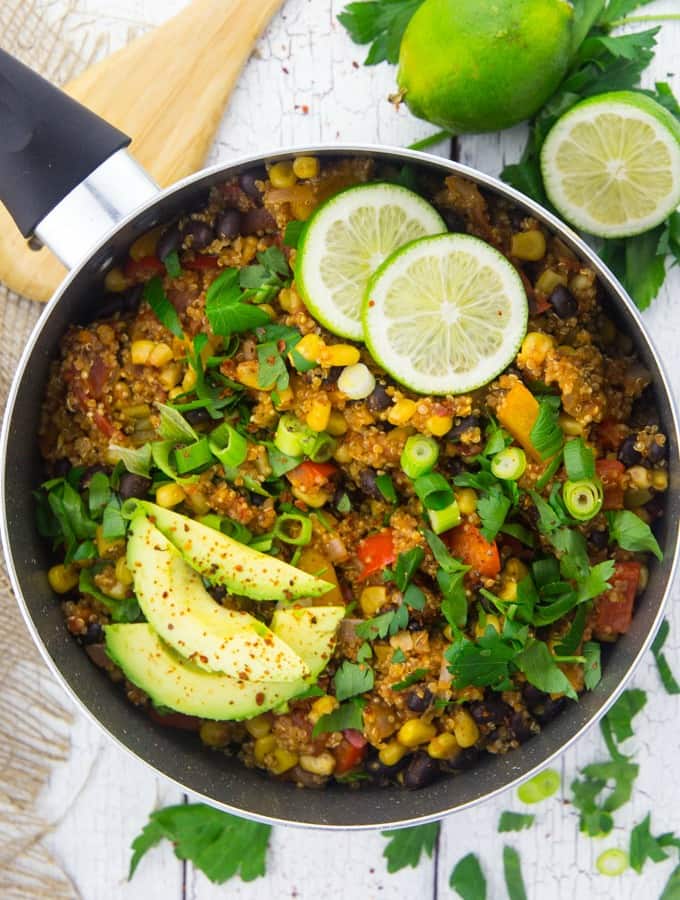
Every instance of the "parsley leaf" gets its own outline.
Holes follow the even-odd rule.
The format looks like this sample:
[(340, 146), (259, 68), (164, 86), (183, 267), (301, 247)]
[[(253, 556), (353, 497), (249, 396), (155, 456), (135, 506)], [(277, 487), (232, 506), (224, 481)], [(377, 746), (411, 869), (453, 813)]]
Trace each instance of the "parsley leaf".
[(543, 460), (547, 459), (557, 453), (561, 449), (564, 437), (558, 422), (558, 416), (560, 404), (560, 398), (552, 396), (543, 396), (539, 402), (539, 412), (530, 434), (530, 439), (533, 446)]
[(403, 680), (391, 685), (391, 689), (397, 692), (402, 691), (415, 684), (421, 681), (429, 674), (429, 670), (425, 668), (418, 668), (405, 677)]
[(495, 485), (479, 499), (476, 510), (482, 522), (481, 532), (485, 539), (490, 542), (494, 540), (504, 523), (512, 504), (510, 499), (506, 497), (500, 485)]
[(601, 680), (601, 648), (600, 644), (594, 641), (588, 641), (583, 646), (583, 655), (585, 659), (584, 668), (584, 682), (587, 690), (593, 690)]
[(369, 2), (355, 2), (348, 4), (338, 16), (338, 21), (346, 28), (352, 41), (358, 44), (372, 44), (364, 65), (374, 65), (386, 60), (391, 63), (397, 63), (401, 39), (410, 19), (424, 0), (369, 0)]
[(651, 815), (649, 812), (646, 817), (631, 830), (629, 849), (629, 859), (631, 867), (640, 875), (645, 863), (649, 859), (656, 863), (661, 862), (669, 857), (663, 848), (670, 846), (680, 846), (680, 841), (671, 831), (654, 838), (650, 832), (650, 825)]
[(419, 863), (423, 853), (431, 858), (439, 834), (440, 822), (380, 832), (388, 840), (383, 852), (383, 856), (387, 859), (387, 869), (388, 873), (394, 873), (408, 866), (415, 868)]
[(145, 477), (149, 477), (151, 462), (151, 445), (147, 443), (136, 449), (127, 447), (123, 447), (115, 444), (110, 444), (109, 449), (123, 465), (127, 471)]
[(659, 899), (660, 900), (680, 900), (680, 865), (674, 869), (669, 878)]
[(666, 253), (661, 249), (664, 232), (664, 224), (637, 236), (610, 240), (606, 241), (600, 254), (603, 260), (612, 270), (632, 297), (640, 310), (646, 309), (657, 294), (665, 278), (666, 268), (665, 263)]
[(357, 636), (365, 640), (371, 641), (377, 638), (383, 638), (394, 635), (399, 631), (405, 629), (408, 624), (408, 610), (405, 604), (401, 604), (396, 610), (392, 610), (370, 619), (357, 623), (354, 630)]
[(143, 294), (144, 300), (148, 303), (158, 320), (177, 338), (183, 339), (184, 335), (177, 312), (165, 293), (162, 282), (159, 276), (153, 276), (144, 286)]
[(598, 25), (611, 25), (628, 14), (636, 9), (654, 2), (654, 0), (609, 0), (606, 5), (598, 0), (599, 5), (605, 7), (597, 18)]
[(651, 648), (663, 686), (670, 695), (680, 694), (680, 685), (675, 678), (668, 662), (662, 650), (669, 633), (670, 628), (668, 620), (664, 619), (654, 640)]
[[(638, 774), (639, 766), (622, 759), (588, 765), (581, 770), (582, 779), (576, 779), (572, 782), (573, 804), (580, 813), (580, 830), (593, 837), (610, 833), (613, 827), (613, 820), (611, 813), (626, 803), (631, 797), (633, 784)], [(608, 794), (604, 797), (605, 790), (609, 790)]]
[(526, 892), (521, 870), (520, 858), (517, 850), (507, 845), (503, 847), (503, 867), (506, 886), (510, 900), (527, 900)]
[(352, 729), (361, 731), (363, 727), (363, 717), (362, 713), (363, 701), (357, 698), (353, 698), (338, 707), (330, 713), (320, 717), (314, 726), (312, 733), (312, 738), (316, 738), (319, 734)]
[(516, 658), (516, 663), (524, 673), (529, 683), (547, 693), (563, 693), (574, 700), (578, 699), (577, 695), (569, 680), (558, 666), (553, 656), (544, 642), (532, 639)]
[(164, 257), (162, 261), (165, 267), (167, 274), (172, 278), (178, 278), (181, 274), (181, 267), (179, 259), (178, 252), (174, 250)]
[(128, 877), (132, 878), (141, 858), (164, 838), (173, 843), (175, 855), (182, 860), (189, 860), (213, 882), (220, 884), (237, 875), (245, 882), (264, 876), (266, 868), (266, 857), (271, 831), (270, 826), (229, 815), (205, 804), (189, 804), (169, 807), (153, 812), (148, 823), (132, 843), (133, 853)]
[(415, 546), (407, 551), (400, 553), (393, 570), (385, 580), (393, 580), (401, 592), (405, 591), (423, 560), (425, 555), (423, 548), (419, 546)]
[(464, 567), (464, 571), (453, 573), (440, 567), (436, 574), (437, 583), (442, 593), (441, 611), (446, 620), (451, 626), (462, 628), (466, 624), (468, 610), (467, 597), (464, 585), (464, 575), (468, 567)]
[(283, 241), (284, 245), (293, 248), (297, 248), (301, 238), (306, 223), (304, 221), (292, 220), (286, 225)]
[(662, 561), (663, 555), (658, 543), (651, 530), (650, 526), (632, 512), (627, 510), (609, 511), (605, 513), (608, 522), (611, 539), (617, 542), (621, 548), (632, 551), (648, 551), (654, 554), (658, 559)]
[(390, 662), (393, 664), (402, 663), (406, 662), (407, 657), (406, 656), (401, 648), (397, 648), (394, 652), (391, 658)]
[(338, 701), (342, 701), (371, 690), (374, 684), (374, 674), (372, 669), (364, 664), (359, 665), (345, 660), (342, 665), (336, 672), (334, 677), (335, 695)]
[(470, 685), (491, 687), (496, 690), (511, 689), (510, 666), (517, 654), (517, 649), (492, 627), (488, 626), (483, 634), (475, 643), (460, 635), (444, 653), (457, 690)]
[(449, 881), (449, 886), (458, 893), (462, 900), (486, 900), (487, 895), (486, 888), (486, 881), (476, 854), (471, 853), (460, 859), (452, 871)]
[(229, 268), (221, 272), (208, 288), (206, 295), (206, 314), (214, 335), (228, 337), (232, 334), (244, 332), (269, 323), (270, 319), (265, 311), (249, 303), (242, 302), (244, 294), (241, 287), (239, 269)]
[(535, 820), (534, 814), (525, 814), (508, 811), (503, 811), (500, 817), (497, 829), (499, 833), (520, 831), (531, 827)]
[(578, 437), (566, 441), (563, 450), (563, 455), (564, 465), (569, 479), (573, 481), (588, 480), (595, 478), (595, 467), (594, 454), (591, 448), (586, 445), (582, 438)]
[(604, 718), (609, 724), (615, 739), (619, 742), (633, 736), (632, 720), (646, 705), (647, 697), (645, 691), (638, 689), (629, 689), (624, 691)]

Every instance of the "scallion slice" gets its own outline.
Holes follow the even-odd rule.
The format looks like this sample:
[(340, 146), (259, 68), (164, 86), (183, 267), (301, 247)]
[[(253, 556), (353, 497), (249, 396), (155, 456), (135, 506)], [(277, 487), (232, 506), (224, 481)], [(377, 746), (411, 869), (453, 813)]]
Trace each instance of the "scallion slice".
[(497, 453), (493, 458), (491, 462), (491, 472), (497, 478), (502, 480), (515, 481), (521, 477), (526, 468), (526, 454), (520, 447), (508, 447)]
[(439, 454), (439, 448), (435, 439), (422, 435), (411, 435), (406, 442), (400, 460), (401, 468), (408, 477), (415, 479), (431, 471), (437, 461)]
[(596, 866), (599, 873), (603, 875), (615, 877), (620, 875), (628, 868), (629, 862), (628, 856), (624, 851), (617, 848), (610, 848), (599, 855), (596, 861)]
[[(337, 446), (337, 442), (332, 436), (325, 432), (313, 433), (313, 443), (305, 451), (311, 460), (315, 462), (325, 462), (329, 460), (333, 454)], [(302, 442), (306, 446), (307, 442)]]
[(387, 474), (381, 474), (376, 477), (375, 482), (384, 499), (389, 503), (396, 504), (398, 500), (398, 497), (391, 477)]
[[(292, 513), (283, 513), (278, 517), (274, 527), (273, 536), (286, 543), (297, 546), (305, 546), (310, 542), (312, 534), (312, 523), (310, 519), (302, 514)], [(296, 534), (292, 534), (290, 530), (291, 525), (300, 526)]]
[(603, 501), (603, 491), (601, 482), (595, 479), (585, 480), (575, 481), (565, 481), (562, 490), (562, 495), (565, 506), (570, 515), (575, 519), (582, 521), (590, 520), (600, 511)]
[(306, 437), (308, 440), (310, 430), (292, 414), (283, 414), (279, 420), (274, 438), (274, 445), (280, 452), (291, 457), (299, 457), (305, 454), (304, 445)]
[(198, 441), (183, 447), (175, 448), (174, 455), (175, 466), (178, 474), (182, 475), (194, 472), (212, 463), (213, 457), (208, 439), (205, 436)]
[(452, 503), (443, 509), (439, 510), (429, 509), (428, 514), (432, 530), (438, 535), (460, 524), (461, 518), (458, 502), (454, 499)]
[(519, 799), (524, 803), (531, 804), (536, 803), (548, 798), (553, 795), (559, 790), (561, 782), (559, 773), (553, 769), (545, 769), (519, 787), (517, 793)]
[(416, 493), (423, 505), (428, 510), (443, 510), (452, 504), (454, 500), (454, 494), (453, 489), (443, 476), (437, 473), (431, 473), (417, 478), (414, 483), (414, 488)]
[(248, 451), (248, 443), (245, 437), (241, 434), (227, 422), (223, 423), (211, 432), (209, 439), (210, 448), (215, 457), (226, 467), (236, 468), (245, 461)]

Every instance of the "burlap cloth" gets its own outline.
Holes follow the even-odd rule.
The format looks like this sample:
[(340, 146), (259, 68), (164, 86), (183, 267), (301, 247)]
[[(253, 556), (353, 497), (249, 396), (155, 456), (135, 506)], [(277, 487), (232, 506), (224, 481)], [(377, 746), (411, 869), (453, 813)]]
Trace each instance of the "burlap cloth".
[[(47, 782), (51, 767), (65, 760), (69, 752), (69, 730), (73, 713), (58, 690), (47, 696), (36, 688), (40, 680), (44, 683), (47, 670), (25, 627), (12, 593), (3, 561), (0, 567), (0, 686), (0, 899), (7, 900), (22, 898), (49, 898), (55, 900), (78, 897), (76, 888), (42, 843), (44, 836), (57, 823), (44, 821), (36, 814), (36, 798)], [(76, 11), (76, 2), (26, 2), (22, 0), (0, 0), (0, 45), (56, 83), (64, 83), (106, 50), (105, 41), (69, 29), (69, 16)], [(0, 414), (4, 412), (9, 387), (26, 340), (42, 310), (42, 305), (17, 296), (0, 285)]]

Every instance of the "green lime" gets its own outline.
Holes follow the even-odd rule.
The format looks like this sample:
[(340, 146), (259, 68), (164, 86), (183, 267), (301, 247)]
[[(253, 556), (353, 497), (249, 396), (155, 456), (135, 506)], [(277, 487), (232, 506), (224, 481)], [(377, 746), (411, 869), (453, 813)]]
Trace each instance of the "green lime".
[(568, 66), (572, 37), (573, 8), (566, 0), (425, 0), (408, 24), (400, 46), (398, 81), (400, 92), (413, 114), (457, 133), (499, 131), (532, 116), (555, 91)]
[(528, 307), (525, 291), (517, 271), (499, 252), (478, 238), (460, 234), (443, 234), (414, 241), (392, 254), (369, 281), (364, 298), (363, 317), (365, 340), (373, 358), (399, 382), (417, 392), (432, 394), (456, 394), (472, 390), (489, 382), (512, 361), (526, 332)]
[(669, 216), (680, 203), (680, 124), (671, 113), (647, 96), (633, 92), (612, 92), (591, 98), (576, 105), (557, 121), (546, 138), (541, 153), (541, 168), (548, 197), (564, 218), (574, 225), (592, 234), (607, 238), (635, 235), (653, 228)]
[(297, 254), (295, 269), (296, 285), (311, 313), (334, 334), (362, 341), (361, 304), (368, 278), (394, 250), (419, 237), (446, 232), (446, 225), (434, 208), (416, 193), (398, 185), (376, 182), (350, 188), (335, 195), (319, 207), (307, 223)]
[(559, 790), (561, 781), (559, 773), (553, 769), (545, 769), (519, 787), (517, 793), (519, 798), (523, 803), (530, 804), (537, 803), (552, 796)]

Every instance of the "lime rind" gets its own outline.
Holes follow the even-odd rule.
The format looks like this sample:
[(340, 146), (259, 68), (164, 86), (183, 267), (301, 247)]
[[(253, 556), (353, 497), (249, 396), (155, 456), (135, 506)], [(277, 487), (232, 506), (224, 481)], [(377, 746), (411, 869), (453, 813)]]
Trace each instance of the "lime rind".
[(680, 125), (667, 110), (650, 98), (634, 92), (612, 92), (579, 103), (558, 120), (547, 136), (541, 152), (541, 169), (548, 197), (560, 214), (573, 225), (589, 233), (606, 238), (626, 237), (643, 233), (664, 221), (680, 205)]
[(295, 269), (296, 285), (307, 307), (318, 321), (335, 334), (355, 340), (363, 340), (361, 305), (366, 283), (379, 264), (397, 248), (419, 237), (446, 231), (446, 225), (435, 209), (415, 192), (401, 186), (380, 182), (351, 187), (335, 195), (319, 207), (308, 221), (297, 253)]
[(488, 383), (512, 362), (527, 330), (528, 304), (521, 277), (503, 255), (480, 239), (468, 235), (445, 234), (419, 239), (394, 252), (378, 269), (368, 283), (362, 309), (365, 340), (372, 357), (400, 383), (417, 392), (437, 395), (465, 393)]

